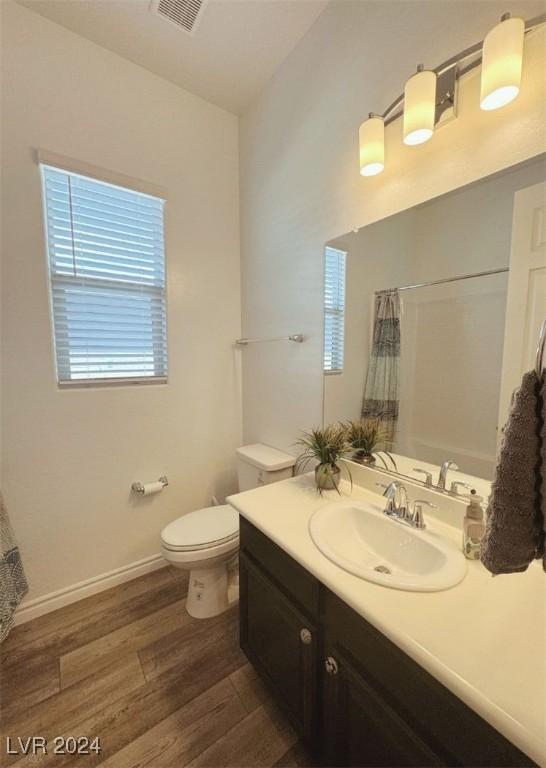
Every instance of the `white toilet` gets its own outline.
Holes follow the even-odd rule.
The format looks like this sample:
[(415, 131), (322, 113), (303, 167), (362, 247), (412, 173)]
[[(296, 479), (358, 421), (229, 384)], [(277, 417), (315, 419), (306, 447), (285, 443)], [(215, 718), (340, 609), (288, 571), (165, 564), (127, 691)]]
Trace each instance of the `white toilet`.
[[(161, 551), (164, 558), (173, 566), (190, 571), (186, 607), (189, 614), (197, 618), (207, 618), (220, 614), (238, 599), (238, 577), (236, 569), (236, 558), (239, 547), (239, 523), (238, 514), (229, 504), (195, 510), (178, 518), (164, 528), (161, 534)], [(295, 460), (293, 456), (263, 444), (254, 444), (237, 449), (237, 464), (239, 491), (244, 491), (291, 477)]]

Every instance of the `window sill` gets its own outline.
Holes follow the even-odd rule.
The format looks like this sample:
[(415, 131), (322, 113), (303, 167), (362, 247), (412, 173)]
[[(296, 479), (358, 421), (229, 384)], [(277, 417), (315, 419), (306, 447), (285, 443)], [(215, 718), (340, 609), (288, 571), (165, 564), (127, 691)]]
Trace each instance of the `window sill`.
[(86, 389), (95, 388), (130, 386), (146, 386), (158, 384), (168, 384), (168, 377), (144, 377), (142, 378), (123, 378), (97, 379), (58, 381), (58, 388), (62, 390), (67, 389), (73, 389), (82, 388)]

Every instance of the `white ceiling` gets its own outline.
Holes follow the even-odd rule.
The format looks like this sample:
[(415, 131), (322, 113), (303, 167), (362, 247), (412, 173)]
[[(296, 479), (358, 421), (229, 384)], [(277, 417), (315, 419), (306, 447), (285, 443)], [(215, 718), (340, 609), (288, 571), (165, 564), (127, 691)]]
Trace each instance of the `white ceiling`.
[(210, 101), (235, 113), (240, 113), (259, 92), (327, 5), (328, 0), (208, 0), (194, 37), (149, 11), (150, 0), (17, 0), (20, 4)]

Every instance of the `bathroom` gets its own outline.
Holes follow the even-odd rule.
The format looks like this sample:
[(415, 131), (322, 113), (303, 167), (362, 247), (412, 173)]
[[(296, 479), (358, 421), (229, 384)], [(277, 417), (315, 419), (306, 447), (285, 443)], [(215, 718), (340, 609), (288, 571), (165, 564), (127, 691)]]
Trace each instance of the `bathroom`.
[[(471, 488), (487, 503), (514, 390), (533, 367), (546, 303), (543, 262), (533, 266), (528, 243), (545, 259), (546, 45), (545, 4), (536, 0), (443, 0), (209, 0), (199, 5), (192, 33), (164, 16), (174, 4), (141, 0), (2, 0), (2, 219), (0, 399), (2, 534), (25, 574), (2, 563), (2, 628), (0, 690), (2, 764), (154, 766), (385, 765), (546, 765), (546, 581), (538, 559), (521, 572), (492, 577), (481, 561), (460, 560), (464, 520)], [(51, 269), (57, 205), (47, 194), (82, 178), (153, 202), (155, 299), (160, 326), (148, 375), (114, 381), (97, 368), (69, 381), (63, 363), (63, 319)], [(351, 573), (328, 558), (307, 529), (311, 515), (330, 504), (390, 504), (376, 484), (404, 483), (412, 505), (420, 498), (427, 529), (418, 532), (389, 519), (394, 543), (399, 530), (455, 542), (460, 582), (429, 591), (401, 589)], [(313, 462), (294, 468), (303, 432), (360, 418), (373, 344), (375, 294), (417, 285), (400, 296), (398, 431), (387, 456), (381, 452), (371, 466), (343, 460), (339, 490), (316, 491)], [(481, 110), (482, 41), (507, 12), (528, 23), (518, 96), (500, 109)], [(399, 96), (422, 61), (427, 72), (453, 58), (459, 77), (435, 100), (441, 118), (428, 142), (407, 146)], [(346, 254), (343, 359), (325, 372), (325, 249)], [(359, 128), (397, 103), (384, 122), (384, 169), (374, 177), (359, 173)], [(190, 578), (191, 568), (220, 541), (221, 584)], [(170, 524), (197, 519), (192, 549), (161, 539)], [(451, 459), (444, 472), (445, 493), (437, 489), (441, 464)], [(16, 589), (5, 612), (8, 574)], [(263, 628), (252, 636), (249, 607)], [(359, 655), (374, 656), (377, 679)], [(114, 306), (122, 327), (126, 304)], [(211, 592), (228, 606), (206, 603)]]

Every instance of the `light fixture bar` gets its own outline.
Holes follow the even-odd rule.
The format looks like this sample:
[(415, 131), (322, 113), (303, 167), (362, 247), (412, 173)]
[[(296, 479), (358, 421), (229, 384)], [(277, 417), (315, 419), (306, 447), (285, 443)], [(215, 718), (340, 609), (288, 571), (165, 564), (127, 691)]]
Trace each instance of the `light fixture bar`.
[[(482, 64), (482, 57), (483, 39), (477, 43), (464, 50), (443, 62), (439, 65), (431, 70), (439, 76), (451, 69), (454, 73), (454, 80), (456, 81), (473, 69)], [(386, 126), (400, 118), (403, 113), (404, 93), (401, 93), (387, 108), (381, 115)], [(546, 12), (525, 22), (525, 35), (546, 23)], [(462, 64), (476, 55), (475, 60), (465, 66), (461, 67)]]

